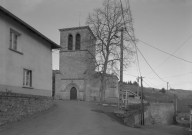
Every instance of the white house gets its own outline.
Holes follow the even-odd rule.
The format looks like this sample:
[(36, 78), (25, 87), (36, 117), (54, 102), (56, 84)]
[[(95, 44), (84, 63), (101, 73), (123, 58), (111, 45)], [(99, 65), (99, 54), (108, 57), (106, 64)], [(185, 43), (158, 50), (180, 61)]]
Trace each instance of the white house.
[(57, 49), (61, 47), (49, 39), (32, 27), (8, 11), (0, 6), (0, 91), (5, 92), (7, 88), (7, 90), (11, 90), (11, 92), (16, 93), (28, 94), (46, 96), (51, 96), (52, 92), (52, 49)]

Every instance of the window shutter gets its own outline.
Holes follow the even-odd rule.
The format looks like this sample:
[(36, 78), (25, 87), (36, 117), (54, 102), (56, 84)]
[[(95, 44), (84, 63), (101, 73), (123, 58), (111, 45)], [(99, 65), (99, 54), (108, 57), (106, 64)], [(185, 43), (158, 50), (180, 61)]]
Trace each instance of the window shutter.
[(14, 50), (17, 50), (17, 35), (13, 34), (14, 36), (14, 44), (13, 42), (14, 46)]
[(10, 32), (10, 48), (12, 48), (12, 32)]
[(23, 70), (23, 86), (25, 86), (25, 70)]
[(30, 71), (30, 87), (32, 87), (32, 71)]

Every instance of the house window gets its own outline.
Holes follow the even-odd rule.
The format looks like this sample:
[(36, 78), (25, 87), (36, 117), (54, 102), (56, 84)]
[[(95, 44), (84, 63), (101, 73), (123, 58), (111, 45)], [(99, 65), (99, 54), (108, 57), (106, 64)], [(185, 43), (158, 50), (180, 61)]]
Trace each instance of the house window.
[(21, 34), (16, 31), (12, 29), (10, 29), (10, 49), (15, 50), (13, 51), (18, 51), (18, 43), (19, 37)]
[(81, 39), (80, 34), (77, 34), (76, 37), (76, 45), (75, 49), (78, 50), (80, 50), (80, 45)]
[(23, 86), (26, 87), (32, 87), (32, 70), (24, 69), (23, 72)]
[(72, 50), (73, 48), (73, 37), (74, 36), (70, 35), (68, 37), (68, 50)]

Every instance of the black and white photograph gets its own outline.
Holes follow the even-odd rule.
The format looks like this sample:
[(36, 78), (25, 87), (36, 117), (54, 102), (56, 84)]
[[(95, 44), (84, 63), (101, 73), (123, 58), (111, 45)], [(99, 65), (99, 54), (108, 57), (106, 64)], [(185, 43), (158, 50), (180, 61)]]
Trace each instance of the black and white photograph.
[(0, 0), (0, 135), (192, 135), (192, 0)]

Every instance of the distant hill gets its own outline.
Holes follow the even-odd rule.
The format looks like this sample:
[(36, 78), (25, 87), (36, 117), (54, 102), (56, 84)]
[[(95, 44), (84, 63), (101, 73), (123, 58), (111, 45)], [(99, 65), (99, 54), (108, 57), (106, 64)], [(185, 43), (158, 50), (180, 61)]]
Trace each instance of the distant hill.
[(179, 99), (192, 98), (192, 90), (188, 90), (176, 89), (172, 89), (167, 92), (169, 92), (173, 94), (176, 94), (177, 95)]
[[(179, 98), (177, 99), (181, 99), (192, 98), (192, 89), (191, 91), (189, 90), (173, 89), (167, 91), (166, 89), (166, 93), (163, 93), (159, 91), (162, 89), (156, 89), (144, 87), (143, 91), (145, 96), (146, 100), (153, 101), (163, 101), (161, 102), (166, 101), (168, 101), (173, 100), (174, 94)], [(136, 93), (137, 91), (137, 86), (133, 85), (124, 84), (123, 87), (123, 89), (128, 89)]]
[[(192, 106), (192, 91), (188, 90), (177, 89), (173, 89), (169, 90), (164, 93), (160, 92), (160, 89), (158, 89), (148, 88), (144, 87), (143, 92), (144, 92), (144, 96), (145, 100), (149, 101), (150, 102), (157, 102), (162, 103), (173, 102), (174, 100), (174, 93), (177, 97), (178, 101), (178, 112), (189, 112), (189, 110), (188, 105), (191, 104)], [(123, 89), (127, 89), (132, 91), (136, 93), (137, 91), (137, 86), (133, 85), (124, 84), (123, 87)]]

